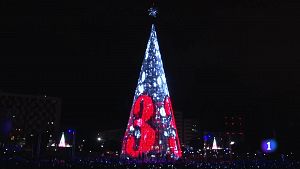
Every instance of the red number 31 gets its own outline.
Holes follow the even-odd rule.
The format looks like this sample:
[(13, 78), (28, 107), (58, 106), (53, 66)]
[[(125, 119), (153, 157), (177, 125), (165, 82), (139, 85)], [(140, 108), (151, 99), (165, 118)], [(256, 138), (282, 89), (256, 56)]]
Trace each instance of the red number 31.
[[(140, 133), (138, 137), (140, 141), (136, 143), (136, 139), (134, 136), (130, 135), (127, 140), (126, 145), (126, 149), (125, 149), (127, 154), (133, 157), (137, 157), (142, 154), (150, 151), (155, 142), (156, 134), (155, 130), (149, 124), (149, 123), (154, 115), (155, 106), (154, 105), (151, 97), (146, 95), (141, 95), (136, 101), (133, 106), (133, 113), (134, 117), (133, 126), (135, 128), (140, 127)], [(176, 130), (176, 135), (169, 136), (168, 143), (170, 148), (170, 152), (175, 154), (178, 158), (182, 156), (179, 141), (177, 135), (176, 126), (173, 112), (171, 102), (169, 97), (166, 97), (164, 103), (164, 107), (167, 116), (171, 116), (170, 127)]]

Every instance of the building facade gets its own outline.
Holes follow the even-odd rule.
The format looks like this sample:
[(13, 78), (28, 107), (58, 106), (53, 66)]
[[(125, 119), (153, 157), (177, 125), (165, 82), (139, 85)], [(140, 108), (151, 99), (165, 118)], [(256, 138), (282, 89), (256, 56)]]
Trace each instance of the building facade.
[(0, 104), (1, 118), (9, 124), (7, 130), (8, 136), (11, 141), (18, 136), (16, 135), (22, 135), (22, 137), (33, 136), (37, 133), (47, 132), (50, 133), (57, 133), (60, 125), (61, 105), (61, 101), (59, 98), (43, 96), (39, 96), (25, 95), (5, 93), (0, 93)]

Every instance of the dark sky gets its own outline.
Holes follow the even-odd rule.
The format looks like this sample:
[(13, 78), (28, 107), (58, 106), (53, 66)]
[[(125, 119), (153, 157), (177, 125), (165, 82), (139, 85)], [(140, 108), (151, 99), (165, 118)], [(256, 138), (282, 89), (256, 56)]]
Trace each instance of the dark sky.
[[(300, 3), (275, 0), (190, 1), (158, 0), (159, 14), (156, 23), (161, 52), (174, 109), (183, 112), (186, 117), (196, 117), (201, 119), (204, 127), (211, 125), (211, 119), (229, 112), (245, 112), (255, 123), (256, 129), (267, 128), (271, 129), (299, 125), (300, 99), (300, 61), (299, 57), (300, 35)], [(91, 0), (86, 1), (38, 0), (28, 1), (10, 0), (1, 0), (0, 5), (0, 68), (0, 90), (6, 92), (39, 95), (43, 94), (63, 98), (62, 121), (64, 126), (86, 129), (100, 130), (126, 127), (139, 72), (150, 31), (152, 19), (147, 16), (147, 10), (150, 6), (150, 1), (144, 0), (111, 1)]]

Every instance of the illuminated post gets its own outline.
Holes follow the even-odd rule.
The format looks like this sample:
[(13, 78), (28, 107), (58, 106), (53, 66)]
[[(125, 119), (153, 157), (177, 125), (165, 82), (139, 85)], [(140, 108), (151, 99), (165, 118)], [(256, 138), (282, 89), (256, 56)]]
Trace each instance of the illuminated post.
[(76, 135), (75, 130), (73, 130), (72, 134), (73, 138), (72, 143), (72, 160), (74, 160), (75, 156), (75, 151), (76, 147), (75, 143), (77, 143), (75, 141), (76, 137), (75, 133)]

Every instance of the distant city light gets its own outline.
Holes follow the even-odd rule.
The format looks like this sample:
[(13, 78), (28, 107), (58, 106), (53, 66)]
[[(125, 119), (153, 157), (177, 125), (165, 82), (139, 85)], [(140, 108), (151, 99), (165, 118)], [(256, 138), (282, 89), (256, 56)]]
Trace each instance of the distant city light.
[(97, 137), (98, 142), (99, 141), (102, 141), (102, 138), (101, 137)]
[(234, 145), (235, 143), (236, 142), (232, 141), (231, 140), (230, 145)]

